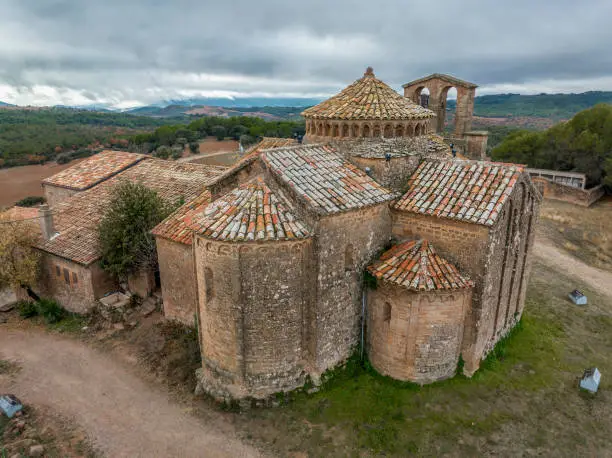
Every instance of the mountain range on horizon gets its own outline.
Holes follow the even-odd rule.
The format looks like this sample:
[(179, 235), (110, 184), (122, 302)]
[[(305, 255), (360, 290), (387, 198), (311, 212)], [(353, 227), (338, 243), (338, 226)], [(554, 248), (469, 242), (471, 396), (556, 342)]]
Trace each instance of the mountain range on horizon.
[[(105, 104), (97, 104), (74, 106), (56, 105), (55, 108), (69, 108), (103, 112), (122, 112), (135, 115), (154, 117), (178, 117), (192, 115), (209, 115), (234, 116), (260, 114), (281, 118), (294, 118), (298, 116), (301, 109), (320, 103), (324, 98), (246, 97), (225, 98), (215, 97), (200, 97), (185, 99), (160, 101), (149, 105), (119, 110)], [(591, 91), (582, 93), (569, 93), (526, 95), (509, 93), (477, 96), (475, 102), (475, 115), (485, 117), (517, 117), (521, 116), (540, 117), (548, 117), (555, 120), (567, 119), (582, 110), (599, 103), (612, 103), (612, 91)], [(455, 100), (448, 99), (447, 109), (454, 112)], [(0, 101), (0, 107), (18, 107), (15, 105)], [(219, 110), (206, 110), (210, 106)]]

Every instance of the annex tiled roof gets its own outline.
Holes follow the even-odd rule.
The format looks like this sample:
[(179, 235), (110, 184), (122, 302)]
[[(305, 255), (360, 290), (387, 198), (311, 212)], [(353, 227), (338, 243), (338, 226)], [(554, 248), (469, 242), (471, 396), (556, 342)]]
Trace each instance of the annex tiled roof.
[(264, 163), (317, 212), (326, 214), (352, 210), (377, 204), (390, 200), (394, 197), (393, 193), (382, 186), (361, 170), (345, 160), (330, 146), (322, 145), (301, 145), (293, 147), (281, 148), (264, 151), (261, 156)]
[(79, 163), (43, 180), (43, 184), (46, 184), (80, 191), (88, 189), (122, 171), (142, 160), (148, 156), (120, 151), (103, 151)]
[(0, 213), (3, 220), (12, 221), (17, 221), (30, 220), (37, 219), (39, 215), (39, 211), (38, 207), (26, 207), (14, 206)]
[(206, 206), (211, 202), (211, 195), (210, 191), (206, 190), (196, 198), (180, 207), (151, 231), (155, 235), (161, 237), (180, 243), (188, 245), (192, 244), (193, 233), (195, 229), (193, 221), (195, 215), (203, 211)]
[(200, 164), (182, 163), (157, 159), (148, 159), (139, 163), (95, 187), (73, 196), (54, 207), (54, 227), (59, 234), (50, 240), (41, 242), (38, 248), (61, 257), (86, 265), (90, 264), (100, 257), (97, 236), (97, 227), (110, 203), (114, 186), (124, 180), (140, 183), (157, 192), (160, 197), (168, 202), (176, 202), (182, 200), (189, 202), (201, 194), (205, 185), (220, 173), (219, 168)]
[(454, 86), (469, 88), (475, 88), (479, 87), (476, 84), (465, 81), (450, 75), (435, 73), (428, 76), (420, 78), (404, 84), (402, 87), (406, 87), (418, 84), (424, 83), (433, 79), (439, 79), (447, 82)]
[(302, 117), (318, 119), (359, 120), (397, 120), (435, 118), (434, 112), (419, 105), (404, 97), (380, 80), (376, 78), (371, 68), (368, 68), (363, 77), (347, 87), (339, 93), (315, 106), (302, 111)]
[(473, 282), (467, 277), (459, 273), (455, 266), (438, 255), (432, 245), (426, 240), (404, 242), (394, 246), (383, 254), (376, 262), (366, 269), (378, 279), (393, 283), (415, 291), (448, 290), (474, 287)]
[(216, 200), (189, 218), (188, 225), (204, 236), (215, 240), (235, 242), (252, 241), (290, 240), (308, 237), (309, 232), (306, 226), (296, 218), (289, 202), (279, 191), (272, 191), (260, 178), (242, 185)]
[(478, 161), (424, 161), (408, 181), (409, 190), (393, 206), (397, 209), (427, 215), (458, 220), (488, 226), (492, 226), (497, 220), (503, 206), (512, 192), (524, 169), (520, 166)]

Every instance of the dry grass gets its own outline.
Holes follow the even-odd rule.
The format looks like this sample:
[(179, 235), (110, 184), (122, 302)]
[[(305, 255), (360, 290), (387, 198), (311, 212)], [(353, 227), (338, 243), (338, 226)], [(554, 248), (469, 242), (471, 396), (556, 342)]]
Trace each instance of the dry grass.
[(574, 256), (592, 265), (603, 269), (612, 270), (612, 226), (610, 219), (612, 212), (612, 197), (604, 197), (604, 198), (589, 208), (584, 208), (564, 202), (549, 200), (544, 201), (541, 210), (541, 216), (537, 231), (539, 235), (544, 237)]

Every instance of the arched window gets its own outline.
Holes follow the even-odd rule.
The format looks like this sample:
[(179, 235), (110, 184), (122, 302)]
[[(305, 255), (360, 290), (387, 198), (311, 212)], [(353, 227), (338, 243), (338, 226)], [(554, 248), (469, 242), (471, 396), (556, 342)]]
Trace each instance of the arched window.
[(352, 136), (353, 138), (357, 138), (359, 135), (359, 126), (357, 124), (353, 124), (355, 125), (352, 125)]
[(342, 136), (344, 138), (349, 137), (349, 126), (346, 124), (345, 123), (342, 127), (342, 131), (341, 138)]
[(367, 138), (371, 137), (370, 136), (370, 126), (366, 124), (366, 125), (363, 126), (362, 133), (362, 137)]
[(390, 323), (391, 320), (392, 308), (391, 304), (389, 302), (385, 302), (384, 304), (383, 311), (383, 321), (386, 323)]
[(395, 131), (395, 135), (396, 137), (400, 137), (404, 136), (404, 129), (403, 125), (399, 124), (401, 125), (396, 126)]
[(345, 271), (350, 271), (354, 269), (354, 259), (353, 246), (350, 244), (348, 244), (345, 249), (345, 253), (344, 262)]
[(210, 268), (205, 268), (204, 271), (205, 294), (206, 303), (210, 303), (214, 297), (214, 284), (213, 273)]
[(378, 138), (381, 137), (381, 130), (380, 125), (376, 124), (373, 129), (373, 136), (374, 138)]
[(415, 130), (415, 136), (420, 136), (421, 134), (421, 128), (420, 124), (417, 124)]
[(390, 124), (386, 124), (384, 128), (384, 136), (385, 138), (389, 138), (393, 137), (393, 128)]

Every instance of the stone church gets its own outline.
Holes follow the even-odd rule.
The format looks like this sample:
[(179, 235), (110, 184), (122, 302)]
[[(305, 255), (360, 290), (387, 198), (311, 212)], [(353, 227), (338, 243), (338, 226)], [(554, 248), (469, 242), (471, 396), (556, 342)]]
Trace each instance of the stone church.
[[(67, 198), (58, 205), (68, 207), (73, 200), (93, 206), (96, 188), (105, 189), (121, 177), (148, 182), (168, 196), (187, 195), (187, 202), (154, 229), (159, 259), (159, 276), (165, 316), (198, 327), (203, 365), (198, 375), (201, 389), (218, 398), (264, 398), (276, 392), (294, 389), (347, 360), (362, 342), (374, 367), (384, 375), (425, 384), (453, 376), (462, 357), (466, 375), (472, 375), (495, 344), (517, 323), (523, 311), (540, 197), (522, 165), (456, 159), (443, 139), (435, 133), (437, 114), (390, 88), (369, 68), (362, 77), (335, 96), (303, 112), (307, 130), (303, 141), (265, 138), (228, 169), (205, 170), (185, 164), (163, 167), (160, 160), (138, 156), (117, 158), (118, 171), (103, 170), (106, 181)], [(75, 208), (69, 223), (39, 247), (54, 256), (49, 275), (62, 281), (61, 270), (53, 271), (72, 242), (61, 235), (71, 230), (84, 244)], [(84, 259), (92, 265), (96, 253), (92, 247)], [(82, 246), (73, 252), (84, 258)], [(88, 298), (97, 296), (95, 284)]]

